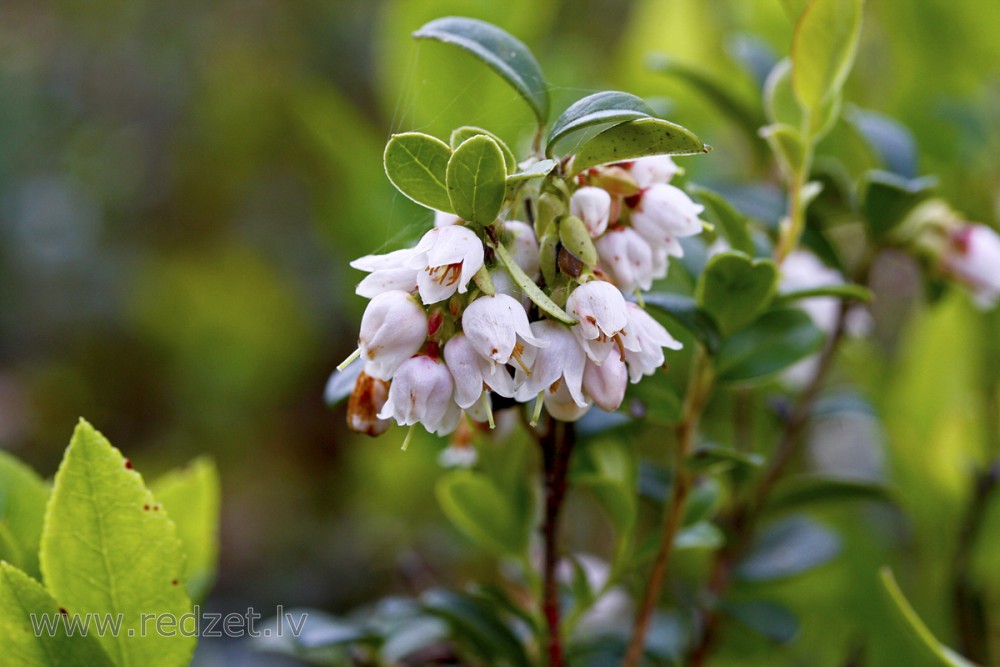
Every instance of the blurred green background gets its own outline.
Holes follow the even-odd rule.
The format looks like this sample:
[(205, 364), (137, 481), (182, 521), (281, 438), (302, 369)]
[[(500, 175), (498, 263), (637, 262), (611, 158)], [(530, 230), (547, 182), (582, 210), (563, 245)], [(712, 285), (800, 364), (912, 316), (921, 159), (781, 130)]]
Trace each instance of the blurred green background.
[[(739, 183), (755, 176), (753, 154), (738, 126), (689, 87), (648, 70), (645, 57), (660, 52), (731, 82), (738, 95), (754, 90), (754, 81), (733, 64), (732, 49), (763, 48), (784, 56), (793, 29), (777, 0), (383, 0), (159, 2), (107, 0), (5, 0), (0, 6), (0, 444), (51, 476), (78, 416), (85, 416), (150, 475), (207, 451), (221, 464), (224, 496), (221, 575), (210, 605), (223, 609), (316, 606), (339, 612), (385, 593), (413, 591), (429, 581), (454, 584), (489, 565), (443, 521), (432, 496), (440, 442), (423, 437), (401, 454), (402, 430), (373, 442), (347, 433), (342, 411), (324, 408), (321, 391), (332, 368), (352, 350), (364, 301), (352, 293), (359, 276), (346, 265), (352, 257), (398, 246), (414, 236), (414, 220), (427, 225), (430, 215), (393, 191), (381, 169), (382, 146), (391, 132), (417, 129), (444, 137), (456, 125), (479, 124), (522, 148), (533, 130), (529, 111), (510, 89), (472, 59), (435, 43), (415, 43), (408, 34), (431, 18), (459, 13), (495, 22), (532, 47), (553, 87), (555, 112), (589, 92), (610, 88), (645, 95), (716, 148), (711, 156), (683, 162), (697, 180)], [(1000, 6), (994, 0), (880, 0), (868, 6), (858, 65), (848, 84), (848, 100), (898, 118), (912, 129), (919, 143), (921, 172), (939, 174), (942, 193), (970, 218), (996, 225), (1000, 177)], [(981, 382), (972, 353), (981, 337), (963, 299), (956, 297), (900, 326), (896, 313), (914, 310), (891, 300), (875, 313), (877, 345), (853, 347), (857, 378), (891, 418), (874, 434), (909, 504), (899, 543), (917, 553), (901, 577), (934, 630), (947, 641), (950, 629), (933, 575), (947, 553), (950, 525), (965, 500), (965, 469), (977, 452), (977, 408), (966, 397)], [(831, 620), (859, 601), (833, 591), (855, 576), (849, 560), (816, 588), (828, 592)], [(846, 556), (874, 566), (881, 558), (863, 531)], [(915, 300), (905, 280), (891, 292), (908, 305)], [(802, 646), (825, 632), (809, 626), (803, 630)]]

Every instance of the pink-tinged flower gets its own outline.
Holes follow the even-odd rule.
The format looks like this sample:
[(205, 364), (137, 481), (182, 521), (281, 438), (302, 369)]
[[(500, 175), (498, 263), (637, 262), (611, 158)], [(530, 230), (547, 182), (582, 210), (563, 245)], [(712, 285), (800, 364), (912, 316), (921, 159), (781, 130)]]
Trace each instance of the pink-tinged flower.
[(1000, 300), (1000, 236), (992, 229), (982, 224), (964, 225), (952, 232), (950, 239), (951, 243), (942, 258), (945, 269), (968, 287), (972, 291), (976, 304), (984, 309), (994, 307)]
[(391, 378), (400, 365), (419, 351), (426, 339), (428, 330), (428, 318), (422, 306), (407, 292), (395, 290), (379, 294), (370, 301), (363, 316), (360, 328), (358, 344), (362, 359), (366, 360), (365, 373), (377, 379), (386, 380)]
[(627, 307), (628, 313), (628, 325), (637, 344), (634, 348), (625, 350), (624, 359), (628, 366), (629, 376), (632, 383), (637, 383), (644, 375), (650, 375), (663, 366), (665, 360), (663, 349), (679, 350), (684, 346), (669, 334), (665, 328), (637, 304), (629, 303)]
[(593, 280), (579, 286), (568, 296), (566, 310), (579, 321), (572, 329), (585, 353), (594, 363), (601, 364), (616, 345), (620, 353), (635, 347), (636, 343), (628, 325), (628, 314), (624, 297), (617, 287), (606, 281)]
[(683, 255), (677, 239), (699, 233), (703, 227), (703, 222), (698, 217), (704, 210), (703, 206), (695, 203), (680, 189), (672, 185), (656, 183), (643, 191), (631, 215), (631, 225), (648, 241), (654, 245), (664, 245), (671, 249), (670, 254), (676, 256)]
[(453, 399), (454, 387), (452, 375), (442, 361), (422, 355), (409, 358), (398, 369), (390, 385), (386, 403), (378, 415), (378, 419), (394, 419), (399, 425), (411, 425), (421, 422), (429, 432), (446, 435), (455, 429), (461, 416), (461, 411)]
[(625, 293), (631, 293), (639, 289), (649, 291), (654, 280), (664, 277), (668, 266), (666, 253), (659, 249), (652, 248), (648, 242), (633, 229), (625, 227), (616, 227), (596, 240), (595, 244), (602, 266), (618, 287)]
[(467, 306), (462, 316), (462, 328), (471, 345), (483, 358), (489, 360), (495, 372), (497, 365), (507, 364), (512, 358), (520, 365), (524, 365), (520, 357), (531, 347), (543, 347), (546, 343), (534, 336), (522, 304), (512, 297), (504, 294), (497, 294), (493, 296), (482, 296)]
[(417, 270), (417, 288), (424, 304), (433, 304), (449, 298), (457, 292), (465, 294), (469, 282), (480, 268), (484, 267), (484, 250), (481, 239), (467, 227), (455, 225), (435, 228), (426, 233), (414, 249), (407, 261), (408, 268)]
[(532, 333), (544, 344), (538, 348), (527, 349), (522, 359), (524, 366), (516, 370), (515, 379), (515, 399), (525, 403), (545, 391), (547, 396), (563, 388), (578, 407), (583, 408), (588, 405), (583, 393), (582, 385), (586, 356), (575, 336), (566, 326), (552, 320), (543, 320), (530, 324)]
[(532, 279), (537, 279), (540, 274), (540, 257), (539, 244), (533, 228), (526, 223), (518, 221), (504, 221), (504, 231), (510, 234), (510, 239), (506, 244), (519, 267)]
[(570, 200), (570, 214), (578, 218), (583, 222), (591, 236), (595, 238), (604, 233), (609, 223), (612, 202), (610, 194), (603, 189), (591, 186), (583, 186), (573, 193)]
[(638, 158), (629, 165), (629, 170), (639, 188), (644, 189), (658, 183), (665, 184), (669, 183), (679, 170), (673, 159), (666, 155)]
[(588, 360), (583, 375), (583, 387), (585, 396), (602, 409), (610, 412), (618, 409), (624, 398), (628, 380), (628, 370), (620, 355), (611, 352), (600, 366)]
[(411, 293), (417, 289), (417, 270), (408, 267), (409, 260), (413, 253), (413, 249), (402, 249), (382, 255), (368, 255), (357, 259), (349, 263), (351, 267), (371, 273), (363, 279), (356, 289), (356, 293), (367, 298), (373, 298), (379, 294), (392, 290), (399, 290)]
[(476, 351), (465, 334), (459, 333), (450, 339), (446, 344), (443, 352), (446, 363), (453, 376), (455, 393), (453, 398), (460, 408), (469, 409), (481, 400), (485, 389), (493, 391), (502, 396), (509, 398), (514, 396), (513, 379), (505, 368), (494, 369), (493, 365)]

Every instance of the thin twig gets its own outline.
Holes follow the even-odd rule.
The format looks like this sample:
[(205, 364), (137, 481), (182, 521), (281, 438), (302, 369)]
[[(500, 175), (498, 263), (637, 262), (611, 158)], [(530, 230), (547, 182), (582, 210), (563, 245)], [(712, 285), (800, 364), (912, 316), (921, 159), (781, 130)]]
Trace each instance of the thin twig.
[(563, 651), (561, 635), (561, 611), (559, 601), (557, 570), (559, 558), (559, 519), (566, 492), (570, 459), (575, 441), (575, 433), (572, 424), (550, 419), (548, 428), (540, 440), (542, 453), (545, 494), (545, 512), (541, 530), (543, 541), (543, 581), (542, 612), (547, 626), (547, 650), (549, 667), (563, 667)]

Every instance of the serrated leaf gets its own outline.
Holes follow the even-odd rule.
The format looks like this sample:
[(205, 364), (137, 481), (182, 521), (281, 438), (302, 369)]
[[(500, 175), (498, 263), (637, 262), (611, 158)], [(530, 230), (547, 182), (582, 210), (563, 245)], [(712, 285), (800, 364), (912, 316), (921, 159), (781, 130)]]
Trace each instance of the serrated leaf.
[(731, 334), (753, 321), (769, 304), (777, 288), (778, 270), (774, 262), (767, 259), (753, 259), (742, 253), (733, 251), (720, 253), (710, 258), (699, 279), (696, 290), (696, 297), (700, 308), (709, 314), (724, 335)]
[(44, 518), (46, 503), (50, 493), (48, 485), (31, 469), (7, 453), (0, 451), (0, 560), (5, 560), (33, 577), (39, 577), (38, 553)]
[(447, 164), (446, 181), (452, 210), (462, 219), (486, 226), (493, 224), (501, 210), (506, 194), (506, 167), (502, 150), (490, 136), (476, 135), (463, 142), (452, 154)]
[(766, 507), (768, 511), (779, 511), (793, 507), (825, 502), (862, 501), (894, 502), (892, 491), (884, 485), (870, 480), (831, 477), (815, 475), (802, 475), (784, 480), (778, 484), (768, 499)]
[(333, 407), (345, 400), (351, 395), (357, 382), (357, 379), (364, 367), (364, 363), (352, 363), (342, 371), (335, 370), (331, 375), (327, 382), (324, 392), (324, 400), (328, 407)]
[(454, 129), (450, 136), (450, 144), (453, 151), (465, 141), (470, 138), (475, 136), (482, 135), (487, 136), (494, 140), (500, 148), (503, 154), (508, 174), (514, 174), (517, 168), (517, 161), (515, 156), (506, 143), (499, 137), (495, 134), (484, 129), (472, 126), (464, 126)]
[(797, 309), (778, 309), (764, 314), (756, 322), (724, 341), (719, 350), (716, 362), (717, 378), (720, 382), (741, 383), (766, 380), (800, 360), (818, 351), (822, 347), (824, 336), (806, 313)]
[(714, 353), (717, 349), (721, 341), (721, 335), (716, 324), (708, 314), (699, 308), (694, 298), (678, 294), (664, 293), (649, 293), (643, 296), (644, 303), (648, 306), (653, 306), (665, 313), (673, 320), (690, 331), (709, 352)]
[(170, 472), (157, 480), (151, 487), (155, 497), (162, 503), (176, 527), (186, 555), (185, 580), (189, 596), (196, 601), (203, 601), (215, 580), (218, 553), (220, 498), (218, 471), (212, 460), (202, 456), (184, 468)]
[(775, 522), (766, 527), (755, 541), (750, 550), (736, 568), (736, 576), (743, 581), (761, 582), (791, 577), (811, 570), (830, 561), (840, 553), (841, 545), (839, 537), (829, 529), (803, 516), (795, 515)]
[(521, 641), (487, 603), (472, 595), (440, 589), (431, 589), (421, 596), (424, 608), (429, 612), (443, 618), (454, 627), (456, 636), (468, 643), (491, 665), (509, 665), (513, 667), (530, 667), (531, 663), (524, 651)]
[(723, 610), (733, 618), (755, 632), (780, 644), (786, 644), (792, 641), (798, 633), (800, 625), (798, 619), (792, 611), (781, 605), (769, 601), (757, 600), (745, 602), (727, 602), (722, 605)]
[(560, 140), (576, 132), (595, 125), (616, 123), (657, 116), (652, 108), (642, 99), (628, 93), (613, 91), (604, 91), (587, 96), (574, 103), (564, 111), (551, 127), (546, 145), (546, 156), (552, 157), (555, 146)]
[(721, 226), (727, 240), (733, 249), (753, 256), (755, 250), (749, 227), (749, 219), (737, 210), (719, 194), (707, 188), (696, 185), (690, 185), (688, 189), (690, 193), (695, 195), (706, 207), (712, 219)]
[[(112, 667), (113, 663), (93, 636), (81, 634), (79, 630), (70, 636), (65, 623), (73, 621), (61, 613), (59, 605), (42, 585), (9, 563), (0, 561), (0, 635), (3, 639), (2, 654), (0, 663), (14, 667), (44, 665), (51, 667)], [(45, 627), (44, 623), (55, 623)]]
[(491, 246), (514, 280), (523, 293), (544, 312), (555, 319), (565, 324), (572, 325), (578, 322), (550, 299), (537, 285), (531, 278), (527, 276), (507, 250), (502, 244), (491, 245)]
[(696, 136), (687, 129), (668, 121), (652, 118), (648, 118), (621, 123), (602, 132), (581, 147), (572, 162), (570, 176), (599, 165), (630, 160), (651, 155), (689, 155), (709, 152), (711, 148), (707, 146)]
[(870, 289), (861, 285), (851, 284), (834, 284), (782, 293), (776, 296), (773, 303), (776, 307), (805, 299), (821, 297), (831, 297), (840, 299), (870, 303), (874, 295)]
[(450, 147), (442, 141), (432, 136), (417, 132), (410, 132), (393, 135), (386, 146), (383, 158), (385, 171), (392, 184), (404, 195), (417, 203), (432, 209), (454, 213), (446, 185), (447, 177), (447, 166), (452, 153)]
[(519, 40), (500, 28), (480, 20), (462, 17), (444, 17), (428, 23), (412, 34), (416, 39), (431, 39), (457, 46), (477, 57), (509, 83), (528, 103), (541, 125), (547, 121), (549, 109), (548, 89), (538, 63), (528, 48)]
[(524, 516), (501, 489), (489, 478), (481, 474), (466, 470), (459, 470), (441, 476), (436, 486), (436, 494), (442, 509), (451, 522), (478, 545), (498, 555), (520, 555), (527, 546), (530, 529), (530, 516)]
[(872, 238), (876, 240), (885, 239), (906, 217), (914, 208), (932, 195), (937, 187), (937, 180), (932, 177), (913, 179), (906, 179), (891, 173), (874, 169), (866, 174), (863, 188), (864, 196), (862, 207), (867, 227)]
[(860, 36), (863, 4), (862, 0), (812, 0), (797, 22), (792, 45), (792, 82), (796, 96), (803, 108), (816, 112), (833, 97), (838, 95), (845, 82), (853, 64)]
[(513, 173), (507, 177), (507, 182), (509, 186), (523, 181), (547, 176), (558, 164), (555, 160), (545, 159), (534, 163), (522, 171)]
[(180, 622), (182, 616), (191, 612), (192, 605), (184, 590), (182, 545), (173, 524), (144, 485), (141, 477), (109, 442), (86, 421), (80, 420), (57, 474), (47, 510), (41, 545), (41, 567), (49, 592), (72, 614), (121, 614), (121, 631), (99, 637), (102, 646), (119, 667), (143, 666), (169, 667), (189, 664), (196, 637), (150, 632), (149, 626), (143, 635), (142, 615), (168, 615)]

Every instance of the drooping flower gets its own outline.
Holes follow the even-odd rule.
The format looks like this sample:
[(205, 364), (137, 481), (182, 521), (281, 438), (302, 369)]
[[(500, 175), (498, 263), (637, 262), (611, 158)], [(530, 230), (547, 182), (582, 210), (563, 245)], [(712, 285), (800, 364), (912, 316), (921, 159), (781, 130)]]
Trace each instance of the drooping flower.
[(354, 432), (363, 433), (373, 437), (380, 435), (388, 429), (390, 422), (377, 416), (384, 406), (388, 395), (389, 382), (372, 377), (362, 371), (358, 377), (348, 403), (347, 418), (348, 427)]
[(1000, 236), (993, 229), (981, 224), (969, 224), (957, 228), (950, 235), (950, 243), (942, 258), (945, 269), (968, 287), (972, 292), (976, 303), (982, 308), (990, 308), (1000, 302)]
[(570, 422), (577, 421), (585, 415), (592, 405), (586, 400), (583, 406), (579, 404), (566, 383), (559, 383), (554, 391), (546, 391), (543, 400), (545, 408), (551, 417), (561, 421)]
[(632, 293), (638, 289), (649, 290), (654, 280), (665, 276), (667, 268), (666, 254), (650, 246), (648, 242), (633, 229), (626, 227), (616, 227), (597, 239), (595, 244), (602, 266), (623, 293)]
[(559, 389), (563, 387), (577, 407), (583, 408), (589, 405), (583, 394), (583, 376), (586, 358), (583, 348), (569, 328), (557, 322), (548, 320), (531, 323), (531, 331), (543, 344), (527, 350), (523, 358), (524, 366), (515, 371), (515, 399), (521, 402), (526, 402), (542, 393), (553, 394)]
[(665, 359), (663, 348), (675, 350), (682, 349), (683, 345), (669, 334), (666, 329), (643, 309), (634, 303), (627, 303), (628, 326), (636, 342), (634, 348), (625, 348), (624, 359), (628, 366), (629, 377), (632, 383), (637, 383), (644, 375), (650, 375), (663, 366)]
[(700, 233), (704, 223), (698, 217), (704, 210), (703, 206), (692, 201), (685, 192), (670, 184), (656, 183), (643, 191), (631, 215), (631, 224), (650, 244), (666, 246), (672, 256), (682, 256), (683, 252), (677, 239)]
[(504, 294), (497, 294), (493, 296), (483, 296), (470, 303), (462, 315), (462, 327), (472, 347), (485, 359), (489, 360), (493, 369), (498, 365), (506, 364), (513, 358), (519, 365), (523, 363), (520, 358), (530, 346), (545, 347), (545, 342), (534, 336), (523, 307), (516, 299)]
[(366, 362), (365, 373), (377, 379), (390, 380), (400, 365), (419, 351), (427, 336), (428, 318), (422, 306), (407, 291), (391, 290), (377, 295), (370, 301), (364, 313), (360, 327), (358, 345), (362, 359)]
[(677, 173), (680, 170), (669, 155), (658, 155), (639, 158), (631, 162), (628, 169), (640, 189), (644, 189), (658, 183), (665, 184), (669, 183)]
[(577, 319), (578, 323), (572, 329), (585, 353), (593, 362), (599, 364), (603, 362), (613, 348), (617, 345), (620, 352), (635, 347), (636, 343), (628, 327), (628, 314), (625, 300), (618, 288), (606, 281), (592, 280), (579, 286), (569, 295), (566, 305), (567, 311)]
[(532, 226), (520, 221), (505, 221), (503, 225), (506, 232), (510, 234), (510, 242), (507, 244), (515, 261), (525, 274), (534, 280), (540, 276), (540, 265), (539, 244)]
[(433, 304), (449, 298), (456, 292), (465, 293), (471, 280), (478, 270), (484, 266), (484, 250), (482, 242), (476, 234), (466, 227), (458, 225), (433, 228), (423, 236), (407, 260), (407, 267), (417, 270), (417, 288), (424, 304)]
[(443, 352), (445, 361), (454, 378), (454, 399), (460, 408), (469, 409), (480, 401), (486, 388), (510, 399), (514, 394), (513, 379), (504, 368), (494, 369), (493, 365), (476, 351), (466, 335), (459, 332), (446, 343)]
[(349, 263), (351, 267), (371, 273), (359, 283), (356, 289), (358, 295), (368, 298), (372, 298), (386, 291), (397, 290), (412, 292), (417, 289), (417, 271), (407, 265), (413, 253), (413, 249), (401, 249), (382, 255), (368, 255), (357, 259)]
[(394, 419), (398, 424), (407, 426), (421, 423), (429, 432), (446, 435), (455, 429), (461, 416), (461, 411), (453, 399), (454, 385), (451, 373), (443, 362), (425, 355), (410, 358), (399, 367), (391, 382), (386, 403), (378, 415), (378, 419)]
[(600, 236), (608, 228), (612, 202), (610, 194), (606, 191), (600, 188), (592, 186), (584, 186), (574, 192), (570, 200), (570, 214), (582, 220), (592, 238)]
[(623, 400), (628, 383), (628, 370), (624, 361), (619, 354), (610, 353), (601, 365), (594, 364), (591, 360), (587, 360), (583, 376), (583, 387), (585, 396), (602, 409), (610, 412), (618, 409)]

